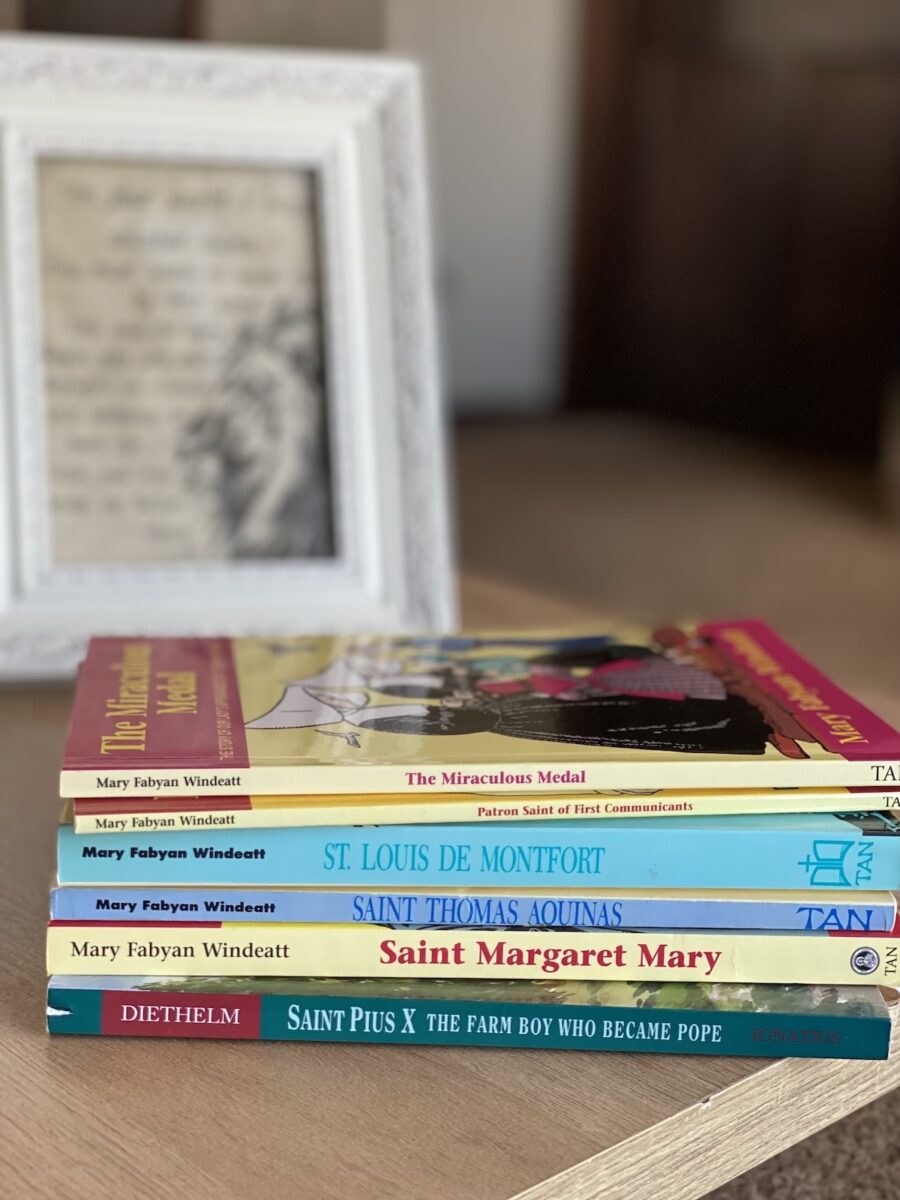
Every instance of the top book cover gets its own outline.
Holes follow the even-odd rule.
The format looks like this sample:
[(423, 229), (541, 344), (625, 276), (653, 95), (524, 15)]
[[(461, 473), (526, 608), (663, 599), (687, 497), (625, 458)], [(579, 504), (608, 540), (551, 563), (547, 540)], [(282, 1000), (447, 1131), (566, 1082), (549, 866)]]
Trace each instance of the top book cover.
[(900, 783), (900, 734), (825, 677), (760, 621), (744, 620), (639, 631), (625, 628), (578, 636), (294, 637), (261, 638), (101, 638), (92, 640), (81, 668), (61, 777), (61, 794), (66, 797), (483, 791), (578, 791), (608, 789), (883, 786)]

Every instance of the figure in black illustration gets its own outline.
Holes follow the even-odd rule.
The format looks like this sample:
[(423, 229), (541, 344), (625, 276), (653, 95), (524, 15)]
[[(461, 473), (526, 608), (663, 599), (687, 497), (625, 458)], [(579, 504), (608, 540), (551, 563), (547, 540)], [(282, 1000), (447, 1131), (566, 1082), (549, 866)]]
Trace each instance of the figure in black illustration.
[(676, 699), (603, 694), (571, 700), (531, 695), (456, 708), (454, 701), (445, 701), (422, 714), (380, 713), (376, 706), (360, 724), (382, 732), (440, 735), (491, 732), (510, 737), (584, 745), (716, 754), (763, 754), (769, 731), (758, 711), (740, 697), (730, 695), (719, 701), (690, 698)]
[(856, 827), (867, 837), (876, 836), (900, 836), (900, 814), (894, 811), (863, 811), (834, 814), (836, 819), (843, 821)]
[(234, 558), (294, 558), (334, 554), (319, 322), (316, 314), (279, 305), (265, 322), (241, 329), (226, 358), (221, 377), (220, 392), (208, 410), (192, 418), (183, 429), (179, 446), (187, 487), (208, 497), (227, 556)]
[[(484, 644), (478, 657), (457, 657), (446, 643), (407, 642), (413, 653), (402, 658), (361, 645), (314, 676), (289, 682), (278, 705), (246, 726), (250, 729), (311, 728), (337, 733), (355, 746), (354, 729), (421, 736), (446, 736), (489, 732), (507, 737), (584, 745), (721, 754), (763, 754), (771, 730), (760, 711), (742, 696), (731, 694), (713, 673), (642, 646), (623, 645), (604, 637), (547, 642), (545, 652), (525, 658), (513, 643)], [(348, 734), (329, 728), (340, 725), (352, 728)]]

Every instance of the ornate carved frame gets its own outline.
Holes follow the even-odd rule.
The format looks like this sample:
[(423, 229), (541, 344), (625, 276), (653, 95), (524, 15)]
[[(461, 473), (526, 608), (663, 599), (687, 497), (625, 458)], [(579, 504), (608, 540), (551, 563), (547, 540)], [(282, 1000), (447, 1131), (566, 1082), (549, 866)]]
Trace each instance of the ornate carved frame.
[[(86, 637), (95, 632), (196, 633), (446, 629), (455, 621), (442, 412), (439, 393), (419, 79), (414, 64), (377, 58), (195, 48), (164, 44), (0, 37), (0, 170), (2, 177), (0, 344), (4, 366), (0, 387), (0, 677), (57, 677), (73, 670)], [(49, 561), (35, 169), (41, 155), (177, 161), (301, 164), (319, 172), (329, 398), (340, 553), (335, 562), (257, 562), (62, 567)]]

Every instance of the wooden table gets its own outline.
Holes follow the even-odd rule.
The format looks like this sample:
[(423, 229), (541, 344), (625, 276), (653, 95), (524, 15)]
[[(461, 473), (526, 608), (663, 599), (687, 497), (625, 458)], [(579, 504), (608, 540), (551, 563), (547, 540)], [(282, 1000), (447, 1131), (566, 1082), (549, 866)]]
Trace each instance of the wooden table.
[[(0, 693), (0, 933), (3, 969), (0, 984), (0, 1195), (4, 1200), (192, 1197), (340, 1200), (501, 1200), (514, 1196), (543, 1200), (681, 1200), (697, 1197), (900, 1084), (900, 1054), (886, 1064), (471, 1049), (48, 1038), (44, 1032), (43, 926), (53, 861), (56, 776), (70, 697), (64, 690)], [(468, 586), (465, 607), (472, 623), (520, 625), (582, 619), (585, 610), (482, 581)]]

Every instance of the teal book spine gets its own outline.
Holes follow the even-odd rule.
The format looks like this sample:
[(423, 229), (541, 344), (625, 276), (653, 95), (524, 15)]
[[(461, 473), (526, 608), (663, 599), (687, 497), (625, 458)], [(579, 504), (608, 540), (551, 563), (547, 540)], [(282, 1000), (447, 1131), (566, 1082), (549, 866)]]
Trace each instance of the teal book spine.
[[(889, 1054), (891, 1019), (876, 989), (759, 988), (761, 1007), (734, 1008), (739, 991), (725, 989), (725, 1002), (698, 986), (662, 985), (674, 990), (645, 1007), (639, 1003), (638, 985), (620, 984), (619, 1004), (579, 1002), (579, 995), (540, 994), (541, 983), (517, 991), (493, 983), (493, 993), (461, 989), (444, 999), (440, 980), (405, 992), (393, 984), (364, 981), (349, 993), (345, 983), (317, 980), (313, 995), (301, 980), (284, 980), (285, 992), (248, 991), (225, 993), (216, 979), (194, 979), (190, 990), (148, 990), (143, 980), (53, 977), (48, 990), (48, 1030), (51, 1034), (466, 1046), (769, 1057), (798, 1057), (884, 1060)], [(835, 995), (849, 990), (861, 993), (855, 1002), (835, 1001)], [(186, 981), (167, 981), (172, 989), (184, 988)], [(233, 981), (247, 989), (253, 980)]]
[(403, 886), (500, 887), (590, 887), (634, 889), (900, 889), (900, 817), (889, 813), (783, 814), (764, 816), (695, 817), (474, 825), (316, 827), (76, 835), (70, 824), (59, 827), (58, 876), (60, 885), (314, 886), (385, 887)]

